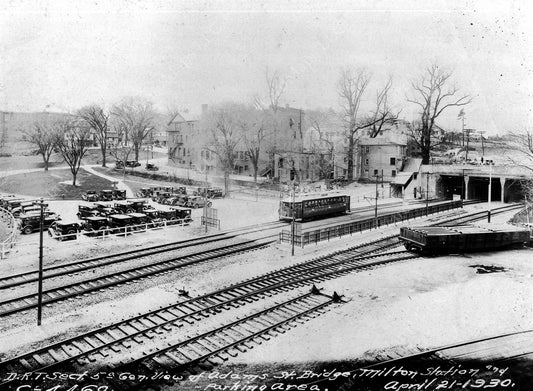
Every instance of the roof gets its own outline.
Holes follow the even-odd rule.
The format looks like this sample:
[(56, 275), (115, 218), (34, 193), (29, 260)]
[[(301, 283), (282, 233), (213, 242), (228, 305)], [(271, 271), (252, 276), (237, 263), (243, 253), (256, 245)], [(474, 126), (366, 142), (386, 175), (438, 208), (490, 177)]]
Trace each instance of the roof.
[(123, 219), (123, 220), (127, 219), (131, 219), (131, 216), (126, 215), (122, 214), (113, 214), (115, 215), (111, 215), (110, 217), (116, 219)]
[(407, 158), (406, 160), (402, 171), (411, 172), (419, 172), (421, 164), (422, 164), (422, 158)]
[(128, 216), (135, 217), (146, 217), (146, 214), (142, 213), (129, 213)]
[[(294, 199), (295, 202), (299, 202), (308, 200), (312, 200), (328, 198), (333, 197), (348, 196), (347, 194), (341, 193), (306, 193), (296, 196)], [(293, 197), (287, 197), (282, 200), (284, 202), (293, 202)]]
[(409, 180), (411, 177), (413, 173), (411, 172), (399, 172), (390, 182), (391, 184), (400, 185), (404, 186)]

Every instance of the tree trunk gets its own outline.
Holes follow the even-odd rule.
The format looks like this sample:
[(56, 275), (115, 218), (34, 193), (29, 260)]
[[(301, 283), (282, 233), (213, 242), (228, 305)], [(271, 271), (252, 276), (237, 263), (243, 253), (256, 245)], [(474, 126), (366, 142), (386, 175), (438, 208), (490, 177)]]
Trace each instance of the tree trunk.
[(105, 146), (101, 146), (102, 160), (102, 167), (106, 167), (106, 150)]
[(225, 194), (228, 195), (229, 193), (229, 172), (230, 171), (226, 170), (224, 172), (224, 180)]
[(349, 180), (353, 180), (354, 178), (354, 147), (355, 141), (353, 136), (349, 137), (348, 143), (347, 170), (347, 179)]
[(49, 167), (49, 163), (48, 159), (43, 159), (44, 163), (44, 171), (48, 171)]
[(76, 186), (76, 183), (77, 173), (73, 173), (73, 180), (72, 185), (75, 186)]
[(140, 160), (139, 159), (139, 145), (135, 144), (134, 147), (135, 162), (136, 161)]

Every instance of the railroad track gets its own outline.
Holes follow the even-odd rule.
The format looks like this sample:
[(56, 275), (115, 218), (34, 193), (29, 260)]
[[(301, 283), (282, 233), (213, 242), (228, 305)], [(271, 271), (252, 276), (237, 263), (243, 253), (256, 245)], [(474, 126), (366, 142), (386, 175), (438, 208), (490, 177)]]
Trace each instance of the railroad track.
[[(241, 316), (236, 320), (225, 320), (205, 331), (199, 332), (194, 335), (180, 338), (175, 342), (148, 354), (143, 354), (136, 359), (113, 366), (113, 370), (122, 370), (119, 368), (138, 368), (137, 376), (151, 377), (148, 372), (153, 371), (156, 366), (171, 367), (183, 370), (207, 361), (215, 364), (211, 360), (227, 360), (229, 356), (233, 356), (250, 348), (250, 344), (260, 343), (288, 330), (298, 324), (316, 317), (328, 310), (333, 304), (342, 302), (341, 298), (335, 293), (331, 296), (324, 295), (317, 289), (313, 287), (310, 292), (298, 295), (293, 298)], [(8, 379), (8, 373), (35, 373), (37, 367), (40, 373), (54, 369), (64, 372), (78, 371), (82, 366), (86, 370), (88, 365), (96, 360), (96, 356), (108, 362), (110, 353), (130, 346), (132, 342), (143, 343), (139, 335), (117, 338), (116, 331), (107, 330), (107, 335), (98, 334), (98, 338), (90, 339), (86, 337), (83, 341), (71, 341), (71, 347), (64, 345), (54, 350), (49, 350), (48, 355), (40, 354), (29, 355), (22, 359), (1, 363), (2, 379)], [(115, 381), (114, 389), (131, 389), (134, 384), (122, 382), (118, 388)], [(154, 329), (153, 334), (168, 332), (162, 325), (160, 330)], [(0, 386), (9, 387), (13, 385), (13, 381), (4, 381)], [(91, 347), (81, 353), (80, 345)], [(124, 325), (119, 332), (123, 335), (127, 333)], [(177, 320), (173, 322), (174, 328), (180, 327)], [(199, 321), (201, 317), (188, 316)], [(144, 334), (144, 339), (151, 338), (148, 334)]]
[[(42, 304), (46, 305), (78, 296), (112, 287), (145, 278), (152, 277), (159, 274), (172, 271), (186, 266), (248, 251), (256, 250), (269, 244), (267, 242), (245, 241), (240, 243), (227, 244), (213, 249), (207, 249), (183, 256), (158, 261), (143, 265), (134, 265), (128, 269), (82, 280), (68, 284), (64, 283), (54, 288), (43, 290)], [(0, 317), (22, 312), (37, 307), (38, 303), (38, 297), (37, 293), (32, 293), (0, 300)], [(24, 285), (29, 282), (25, 281), (11, 287)], [(45, 279), (56, 277), (56, 276), (45, 276)]]
[[(278, 294), (357, 271), (389, 263), (418, 257), (418, 255), (405, 253), (359, 256), (365, 251), (360, 246), (350, 251), (316, 259), (307, 265), (304, 263), (276, 271), (212, 292), (109, 325), (10, 359), (0, 363), (0, 378), (10, 372), (30, 372), (47, 370), (63, 366), (67, 363), (85, 356), (94, 354), (105, 345), (127, 347), (144, 339), (151, 339), (154, 333), (169, 332), (186, 324), (191, 324), (221, 311), (238, 307)], [(375, 251), (379, 249), (379, 241), (367, 243), (367, 251)], [(383, 241), (391, 245), (390, 238)]]
[[(439, 221), (438, 223), (432, 225), (442, 225), (452, 223), (456, 225), (462, 224), (470, 222), (482, 220), (487, 218), (487, 211), (481, 211), (479, 212), (469, 213), (468, 215), (455, 217), (448, 219)], [(512, 205), (507, 205), (497, 208), (491, 209), (491, 214), (495, 215), (511, 211), (517, 209), (522, 209), (524, 206), (520, 204), (510, 204)]]
[[(280, 227), (287, 223), (271, 222), (258, 227), (254, 226), (234, 230), (222, 233), (213, 234), (205, 237), (191, 239), (165, 244), (147, 247), (109, 255), (90, 258), (58, 265), (43, 268), (44, 278), (48, 278), (77, 273), (130, 260), (177, 250), (193, 246), (198, 246), (235, 238), (239, 232), (251, 233)], [(26, 283), (34, 282), (38, 280), (38, 269), (11, 275), (0, 278), (0, 290), (19, 286)]]

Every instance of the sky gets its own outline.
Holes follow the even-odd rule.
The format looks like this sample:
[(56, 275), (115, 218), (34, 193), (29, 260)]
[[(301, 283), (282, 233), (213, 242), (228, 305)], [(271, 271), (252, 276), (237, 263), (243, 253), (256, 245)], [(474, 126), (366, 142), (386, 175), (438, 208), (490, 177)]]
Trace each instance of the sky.
[[(463, 0), (331, 1), (327, 2), (306, 0), (282, 1), (125, 1), (28, 1), (2, 0), (0, 19), (0, 111), (74, 111), (86, 104), (97, 103), (108, 108), (125, 96), (139, 96), (152, 101), (161, 112), (186, 108), (196, 114), (203, 103), (211, 105), (227, 101), (251, 103), (255, 95), (266, 96), (265, 71), (279, 71), (288, 81), (280, 103), (303, 109), (326, 108), (341, 109), (337, 86), (341, 70), (347, 68), (364, 69), (373, 77), (364, 99), (369, 108), (377, 91), (389, 77), (393, 77), (393, 89), (390, 99), (404, 119), (414, 120), (417, 108), (406, 100), (414, 95), (410, 83), (420, 78), (426, 67), (433, 63), (453, 73), (452, 79), (459, 92), (473, 96), (473, 102), (465, 108), (466, 127), (493, 134), (520, 130), (533, 125), (533, 6), (531, 1)], [(459, 108), (450, 108), (440, 119), (439, 125), (460, 130)]]

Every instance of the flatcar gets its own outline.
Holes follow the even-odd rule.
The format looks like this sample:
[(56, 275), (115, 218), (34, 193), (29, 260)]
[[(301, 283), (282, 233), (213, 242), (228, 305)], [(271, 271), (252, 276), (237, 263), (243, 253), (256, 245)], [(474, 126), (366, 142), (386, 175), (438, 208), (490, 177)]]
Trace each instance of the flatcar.
[(293, 198), (289, 197), (280, 201), (279, 212), (279, 220), (293, 220), (293, 216), (296, 221), (302, 221), (311, 219), (328, 217), (336, 215), (344, 214), (350, 211), (350, 196), (343, 194), (306, 194)]
[(514, 246), (521, 246), (529, 241), (529, 230), (507, 225), (486, 227), (467, 225), (461, 226), (437, 227), (435, 226), (401, 227), (399, 238), (407, 250), (423, 253), (432, 254), (459, 253), (492, 250)]

